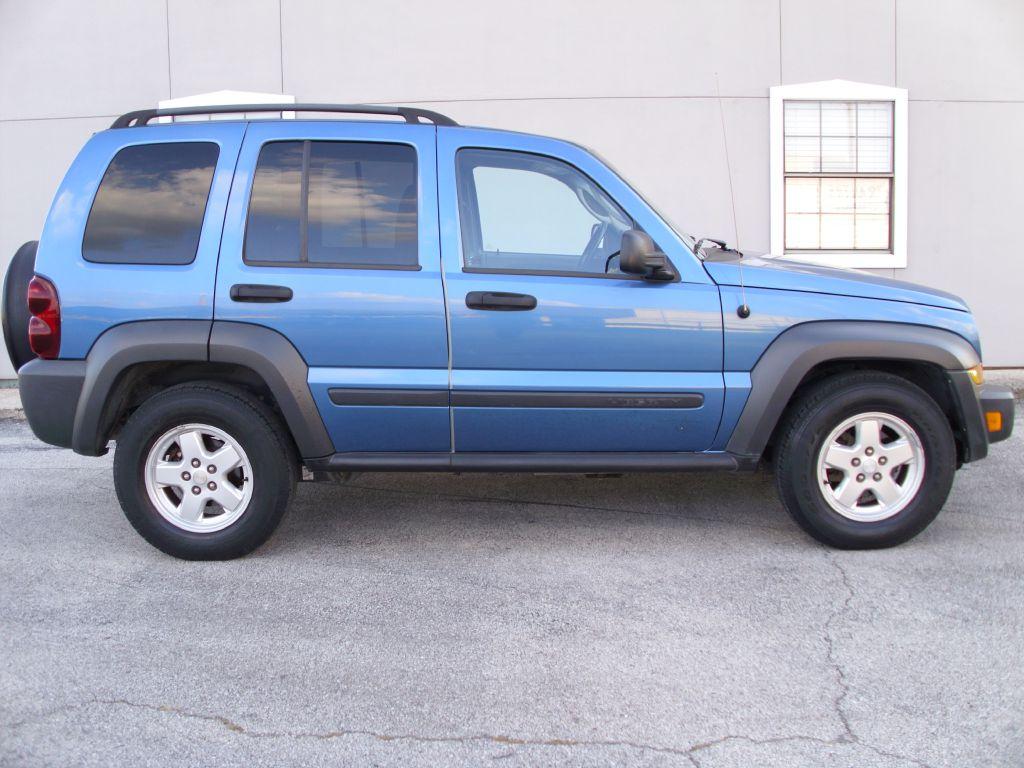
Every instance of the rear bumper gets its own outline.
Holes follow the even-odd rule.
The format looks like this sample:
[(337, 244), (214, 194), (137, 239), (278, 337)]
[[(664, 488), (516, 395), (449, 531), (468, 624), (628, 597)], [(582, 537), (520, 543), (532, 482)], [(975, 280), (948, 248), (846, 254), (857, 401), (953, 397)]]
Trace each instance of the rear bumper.
[(76, 412), (85, 377), (86, 361), (33, 359), (18, 370), (20, 396), (25, 415), (33, 432), (37, 438), (51, 445), (68, 448), (72, 447), (72, 442)]

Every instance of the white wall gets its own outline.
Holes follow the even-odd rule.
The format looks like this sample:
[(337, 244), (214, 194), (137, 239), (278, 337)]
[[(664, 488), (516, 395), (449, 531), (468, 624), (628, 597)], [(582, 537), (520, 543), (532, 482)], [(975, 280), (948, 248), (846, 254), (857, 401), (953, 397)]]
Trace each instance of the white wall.
[[(1024, 190), (1024, 3), (1014, 0), (675, 0), (532, 0), (503, 4), (465, 0), (342, 2), (307, 0), (37, 0), (0, 0), (0, 266), (24, 240), (37, 238), (52, 194), (79, 146), (121, 112), (152, 105), (162, 99), (221, 89), (285, 92), (301, 100), (417, 103), (443, 111), (462, 123), (519, 129), (570, 138), (598, 150), (675, 220), (696, 232), (734, 239), (722, 128), (716, 93), (721, 92), (731, 162), (740, 246), (753, 249), (769, 248), (768, 87), (778, 84), (838, 78), (906, 87), (910, 94), (909, 266), (895, 275), (963, 294), (978, 315), (989, 365), (1024, 365), (1024, 308), (1017, 295), (1024, 286), (1024, 265), (1014, 250)], [(0, 352), (0, 379), (13, 373)]]

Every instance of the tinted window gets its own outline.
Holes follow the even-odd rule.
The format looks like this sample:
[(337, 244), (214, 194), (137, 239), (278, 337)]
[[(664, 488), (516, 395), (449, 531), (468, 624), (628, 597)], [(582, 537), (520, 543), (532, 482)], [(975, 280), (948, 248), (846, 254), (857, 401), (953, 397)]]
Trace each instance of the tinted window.
[(304, 262), (313, 265), (386, 267), (413, 267), (418, 263), (416, 150), (406, 145), (371, 143), (310, 141), (270, 143), (261, 150), (254, 179), (246, 237), (245, 260), (264, 264)]
[(617, 257), (622, 233), (635, 225), (600, 187), (574, 167), (554, 159), (518, 152), (473, 149), (460, 151), (457, 158), (458, 187), (465, 267), (506, 271), (551, 271), (588, 274), (618, 274)]
[(260, 262), (297, 262), (301, 260), (301, 223), (302, 211), (301, 192), (304, 146), (303, 142), (277, 142), (262, 146), (255, 173), (250, 201), (245, 243), (246, 260)]
[(217, 144), (205, 142), (136, 145), (122, 149), (114, 157), (101, 180), (87, 223), (82, 247), (85, 260), (104, 263), (183, 264), (191, 263), (196, 256), (205, 210), (219, 151)]

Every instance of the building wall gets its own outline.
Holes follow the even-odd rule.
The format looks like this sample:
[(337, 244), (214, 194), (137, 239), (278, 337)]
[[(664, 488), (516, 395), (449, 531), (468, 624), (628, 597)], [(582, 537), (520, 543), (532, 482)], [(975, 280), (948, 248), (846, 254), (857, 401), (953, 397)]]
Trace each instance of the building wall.
[[(0, 0), (0, 267), (23, 241), (37, 238), (53, 194), (66, 168), (84, 141), (120, 113), (168, 98), (224, 89), (289, 93), (301, 101), (413, 103), (441, 110), (463, 123), (517, 129), (573, 139), (597, 150), (672, 218), (690, 231), (737, 240), (742, 248), (767, 250), (769, 244), (768, 89), (772, 85), (840, 78), (908, 88), (910, 100), (909, 267), (887, 273), (964, 295), (979, 317), (988, 365), (1024, 365), (1024, 260), (1014, 251), (1024, 194), (1024, 4), (1017, 0), (639, 0), (531, 0), (500, 4), (467, 0), (343, 2), (308, 0)], [(738, 219), (733, 229), (725, 138)], [(0, 351), (0, 378), (12, 376), (11, 366)]]

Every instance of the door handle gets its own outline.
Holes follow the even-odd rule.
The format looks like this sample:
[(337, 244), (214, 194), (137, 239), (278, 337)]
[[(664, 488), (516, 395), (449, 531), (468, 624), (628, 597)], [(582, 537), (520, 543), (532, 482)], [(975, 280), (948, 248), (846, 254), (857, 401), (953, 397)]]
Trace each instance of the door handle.
[(230, 297), (233, 301), (253, 303), (274, 303), (290, 301), (293, 295), (292, 289), (284, 286), (253, 284), (236, 284), (231, 286)]
[(466, 307), (473, 309), (500, 311), (526, 311), (534, 309), (538, 304), (534, 296), (525, 294), (501, 292), (473, 291), (466, 294)]

